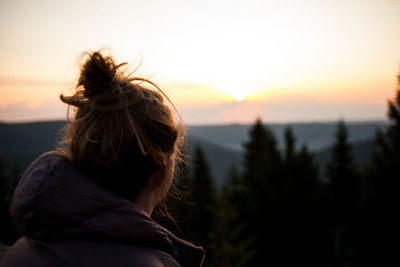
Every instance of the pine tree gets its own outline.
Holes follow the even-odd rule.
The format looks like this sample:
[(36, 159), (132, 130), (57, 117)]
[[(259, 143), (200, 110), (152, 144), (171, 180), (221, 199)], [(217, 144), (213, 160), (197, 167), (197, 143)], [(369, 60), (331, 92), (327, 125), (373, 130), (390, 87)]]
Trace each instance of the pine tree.
[(211, 232), (214, 227), (214, 213), (216, 208), (215, 199), (215, 189), (208, 165), (201, 148), (198, 145), (195, 149), (193, 160), (194, 167), (191, 179), (192, 192), (191, 193), (193, 204), (188, 207), (188, 218), (187, 223), (188, 227), (187, 234), (188, 239), (199, 245), (203, 246), (206, 250), (208, 255), (208, 259), (212, 257), (213, 252), (209, 249), (211, 242)]
[(306, 146), (302, 146), (299, 152), (295, 149), (296, 139), (292, 132), (291, 128), (288, 127), (285, 131), (285, 157), (283, 161), (283, 170), (282, 172), (285, 186), (282, 195), (290, 209), (295, 210), (294, 213), (304, 214), (303, 209), (310, 207), (311, 202), (315, 201), (319, 189), (318, 170), (313, 160), (313, 156), (308, 150)]
[(392, 265), (397, 265), (400, 263), (397, 256), (398, 250), (392, 244), (399, 242), (397, 236), (399, 221), (397, 218), (398, 203), (400, 203), (400, 96), (400, 72), (397, 77), (398, 81), (398, 86), (394, 100), (388, 101), (388, 116), (390, 123), (386, 131), (377, 131), (374, 147), (374, 151), (372, 159), (366, 171), (363, 179), (364, 199), (362, 210), (362, 220), (360, 226), (360, 230), (357, 234), (359, 241), (358, 248), (358, 258), (359, 264)]
[(285, 156), (283, 160), (284, 185), (285, 184), (283, 193), (286, 199), (297, 202), (299, 204), (306, 205), (305, 202), (311, 201), (315, 196), (318, 184), (318, 170), (313, 160), (313, 157), (305, 145), (298, 152), (296, 149), (296, 139), (290, 127), (285, 129)]
[(241, 215), (238, 210), (238, 204), (241, 200), (240, 195), (239, 174), (235, 166), (232, 166), (229, 172), (227, 180), (220, 192), (217, 195), (217, 202), (214, 223), (214, 228), (212, 232), (212, 242), (210, 247), (213, 252), (213, 257), (211, 260), (211, 266), (223, 266), (242, 267), (249, 266), (249, 260), (254, 255), (254, 250), (251, 246), (251, 239), (246, 235), (247, 233), (242, 220)]
[(245, 153), (244, 156), (244, 172), (240, 182), (242, 196), (239, 211), (243, 219), (245, 227), (247, 230), (247, 237), (253, 240), (253, 246), (256, 250), (254, 256), (250, 261), (249, 265), (254, 266), (261, 261), (265, 261), (265, 250), (270, 254), (269, 259), (271, 263), (276, 263), (280, 257), (277, 246), (281, 233), (281, 226), (279, 220), (280, 209), (279, 208), (283, 183), (281, 175), (281, 156), (277, 146), (276, 140), (272, 132), (268, 128), (264, 127), (260, 119), (257, 119), (255, 123), (249, 132), (249, 141), (244, 144)]
[(338, 213), (336, 215), (338, 220), (344, 220), (349, 215), (356, 204), (359, 194), (358, 190), (359, 186), (359, 177), (357, 171), (357, 167), (354, 162), (354, 158), (352, 152), (352, 147), (348, 141), (348, 133), (344, 121), (340, 120), (338, 124), (336, 135), (336, 140), (331, 150), (331, 158), (326, 167), (326, 176), (330, 182), (331, 191), (335, 208)]
[(281, 165), (281, 156), (277, 146), (277, 142), (271, 130), (264, 127), (260, 119), (257, 119), (254, 125), (249, 132), (249, 142), (244, 145), (245, 152), (244, 159), (244, 176), (243, 181), (247, 190), (252, 191), (260, 196), (265, 195), (266, 192), (259, 192), (263, 189), (268, 190), (269, 196), (275, 198), (279, 198), (279, 193), (281, 185), (281, 181), (278, 176)]
[(341, 119), (338, 123), (335, 142), (331, 150), (331, 158), (326, 167), (326, 176), (330, 182), (329, 186), (330, 200), (330, 208), (332, 215), (331, 224), (333, 255), (333, 264), (342, 266), (351, 263), (354, 251), (354, 242), (351, 237), (353, 228), (357, 220), (357, 211), (356, 207), (360, 194), (359, 190), (360, 186), (360, 180), (356, 165), (355, 165), (351, 146), (348, 141), (348, 135), (345, 123)]
[(295, 146), (296, 140), (292, 130), (289, 126), (285, 130), (284, 134), (285, 140), (285, 159), (286, 163), (292, 163), (293, 161), (294, 156), (295, 152)]
[(327, 244), (324, 240), (326, 236), (323, 229), (322, 211), (316, 203), (320, 203), (320, 185), (318, 177), (318, 170), (313, 160), (312, 155), (304, 145), (298, 152), (296, 149), (296, 139), (290, 127), (285, 129), (284, 137), (285, 143), (283, 165), (281, 174), (284, 184), (283, 190), (281, 196), (282, 201), (279, 207), (281, 211), (279, 220), (283, 229), (280, 239), (281, 246), (280, 251), (292, 255), (281, 260), (281, 265), (288, 266), (320, 266), (326, 263), (325, 252), (327, 248)]
[(398, 194), (400, 178), (400, 99), (400, 73), (398, 76), (398, 88), (395, 99), (388, 102), (388, 117), (390, 121), (390, 125), (387, 129), (386, 132), (378, 131), (375, 142), (375, 149), (372, 162), (373, 166), (372, 173), (373, 171), (373, 192), (369, 197), (374, 198), (380, 202), (381, 208), (387, 209), (389, 210), (397, 205), (393, 203), (393, 200), (398, 200)]

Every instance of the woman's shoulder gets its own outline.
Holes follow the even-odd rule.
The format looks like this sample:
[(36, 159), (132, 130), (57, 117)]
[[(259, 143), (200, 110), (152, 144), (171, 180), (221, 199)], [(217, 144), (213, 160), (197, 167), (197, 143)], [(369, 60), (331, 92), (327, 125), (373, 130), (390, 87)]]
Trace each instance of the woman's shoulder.
[(114, 241), (90, 240), (79, 239), (50, 242), (52, 241), (42, 242), (25, 237), (21, 237), (10, 249), (1, 262), (1, 266), (92, 266), (141, 266), (164, 267), (176, 267), (181, 266), (171, 255), (161, 250), (149, 247), (137, 246), (126, 243)]
[(53, 173), (55, 168), (57, 168), (61, 165), (68, 165), (70, 164), (68, 160), (60, 153), (56, 151), (50, 151), (40, 155), (37, 159), (33, 161), (25, 171), (20, 179), (23, 180), (25, 176), (26, 177), (32, 176), (35, 173), (40, 174), (39, 176), (44, 178), (48, 175)]

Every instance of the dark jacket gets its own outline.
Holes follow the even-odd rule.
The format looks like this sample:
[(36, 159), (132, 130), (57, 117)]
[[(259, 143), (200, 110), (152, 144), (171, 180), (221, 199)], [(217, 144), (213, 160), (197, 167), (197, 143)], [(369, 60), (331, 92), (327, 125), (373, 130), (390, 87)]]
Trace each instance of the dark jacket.
[(63, 157), (54, 152), (48, 152), (39, 157), (26, 171), (22, 177), (14, 194), (10, 208), (11, 214), (17, 227), (23, 235), (10, 249), (1, 262), (0, 266), (201, 266), (204, 258), (204, 250), (176, 237), (164, 228), (153, 221), (137, 204), (119, 197), (100, 186), (92, 180), (79, 172)]

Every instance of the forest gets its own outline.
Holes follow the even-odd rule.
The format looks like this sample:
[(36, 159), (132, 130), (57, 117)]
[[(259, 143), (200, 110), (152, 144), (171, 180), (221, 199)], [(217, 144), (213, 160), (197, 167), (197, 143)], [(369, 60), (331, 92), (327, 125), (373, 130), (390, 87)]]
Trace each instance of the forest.
[(400, 74), (397, 79), (399, 87), (393, 100), (388, 102), (388, 117), (391, 125), (384, 131), (380, 130), (376, 132), (373, 154), (367, 164), (359, 166), (355, 163), (346, 125), (343, 120), (338, 121), (334, 145), (330, 148), (330, 159), (325, 167), (324, 179), (320, 175), (312, 154), (305, 145), (296, 151), (296, 139), (289, 126), (284, 133), (285, 145), (283, 150), (278, 150), (276, 138), (267, 126), (258, 118), (248, 133), (248, 140), (244, 145), (244, 154), (242, 172), (236, 166), (232, 166), (223, 189), (217, 190), (210, 175), (209, 166), (201, 148), (197, 147), (193, 159), (193, 164), (180, 163), (174, 191), (166, 200), (173, 220), (160, 216), (154, 218), (179, 235), (203, 246), (207, 252), (205, 266), (392, 266), (399, 262), (397, 241), (398, 223), (396, 213), (399, 204), (400, 158)]
[[(241, 166), (232, 166), (227, 176), (226, 183), (220, 188), (215, 187), (207, 160), (200, 146), (196, 148), (192, 159), (184, 159), (177, 166), (173, 188), (165, 200), (169, 211), (161, 210), (153, 214), (154, 219), (178, 235), (206, 249), (205, 266), (328, 266), (395, 265), (399, 260), (397, 256), (396, 235), (398, 222), (395, 215), (399, 201), (400, 159), (400, 74), (395, 98), (388, 102), (388, 116), (390, 123), (387, 129), (376, 132), (373, 155), (366, 165), (359, 166), (355, 163), (345, 120), (338, 121), (335, 142), (330, 151), (330, 159), (324, 168), (325, 172), (322, 178), (312, 154), (306, 146), (296, 149), (296, 137), (289, 126), (284, 133), (284, 149), (278, 149), (276, 137), (268, 127), (258, 118), (248, 133), (248, 140), (243, 144), (244, 152)], [(7, 166), (0, 160), (0, 218), (0, 235), (2, 243), (11, 244), (19, 237), (8, 214), (8, 207), (20, 174), (17, 168)]]

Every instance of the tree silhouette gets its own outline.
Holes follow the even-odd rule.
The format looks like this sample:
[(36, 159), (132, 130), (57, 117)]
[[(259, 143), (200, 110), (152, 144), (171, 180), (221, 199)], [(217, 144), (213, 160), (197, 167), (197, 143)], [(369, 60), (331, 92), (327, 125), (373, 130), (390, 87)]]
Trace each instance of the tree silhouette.
[(279, 265), (290, 266), (320, 266), (326, 262), (326, 254), (327, 242), (323, 239), (327, 237), (323, 227), (325, 222), (321, 219), (323, 209), (319, 207), (320, 202), (320, 189), (321, 185), (318, 176), (318, 170), (313, 160), (313, 156), (304, 145), (298, 152), (296, 149), (296, 139), (290, 127), (285, 129), (285, 141), (284, 158), (282, 164), (281, 176), (284, 184), (281, 194), (281, 200), (277, 208), (280, 212), (279, 217), (280, 224), (282, 229), (281, 234), (277, 243), (281, 244), (280, 251), (280, 255), (284, 255), (288, 253), (293, 256), (281, 259)]
[(344, 121), (340, 120), (337, 127), (335, 144), (333, 146), (331, 150), (331, 158), (326, 167), (326, 176), (329, 180), (334, 204), (337, 213), (335, 217), (339, 220), (344, 220), (352, 211), (358, 198), (358, 194), (359, 180), (357, 172), (357, 168), (354, 162), (354, 158), (352, 152), (352, 147), (348, 141), (348, 133)]
[[(211, 178), (209, 167), (202, 150), (200, 146), (196, 146), (193, 159), (194, 168), (192, 176), (190, 180), (192, 189), (191, 195), (193, 202), (188, 208), (187, 233), (188, 239), (199, 245), (203, 246), (206, 250), (208, 255), (208, 259), (213, 257), (213, 252), (209, 249), (211, 242), (211, 232), (214, 227), (214, 217), (216, 205), (215, 202), (215, 190), (212, 177)], [(205, 262), (205, 266), (207, 266), (209, 262)]]
[(400, 160), (400, 73), (398, 76), (398, 88), (395, 99), (388, 102), (388, 117), (391, 123), (386, 132), (378, 131), (375, 142), (375, 149), (372, 162), (373, 166), (372, 170), (373, 174), (372, 180), (374, 191), (368, 196), (373, 199), (379, 199), (381, 207), (389, 211), (396, 206), (393, 202), (395, 196), (398, 201), (398, 195), (400, 176), (399, 172)]
[(277, 143), (273, 134), (268, 128), (264, 127), (260, 119), (257, 119), (255, 123), (249, 132), (249, 141), (244, 144), (244, 172), (240, 180), (241, 195), (240, 199), (242, 200), (238, 208), (247, 230), (247, 235), (253, 242), (253, 246), (256, 250), (254, 255), (248, 265), (253, 266), (265, 260), (265, 251), (269, 251), (271, 262), (279, 258), (277, 245), (274, 241), (279, 240), (281, 229), (279, 218), (280, 211), (278, 208), (282, 189), (281, 164), (281, 156), (277, 147)]
[(343, 266), (351, 262), (354, 251), (353, 248), (354, 247), (351, 235), (352, 229), (355, 225), (358, 218), (356, 206), (360, 196), (360, 180), (356, 165), (355, 165), (351, 146), (348, 141), (348, 134), (344, 121), (340, 120), (337, 127), (335, 143), (331, 149), (331, 158), (326, 167), (326, 176), (329, 182), (329, 190), (331, 219), (330, 220), (331, 224), (332, 238), (331, 236), (333, 250), (334, 264)]
[(249, 261), (254, 253), (254, 248), (251, 247), (252, 243), (247, 230), (244, 226), (243, 219), (238, 209), (238, 205), (241, 201), (240, 186), (239, 184), (240, 176), (235, 166), (232, 166), (228, 174), (228, 178), (225, 184), (217, 196), (216, 208), (214, 224), (214, 228), (212, 232), (212, 243), (210, 248), (213, 252), (213, 257), (211, 261), (213, 267), (222, 266), (242, 267), (249, 266)]
[(398, 81), (398, 86), (394, 99), (388, 102), (388, 116), (390, 124), (386, 131), (377, 131), (374, 147), (374, 151), (372, 159), (364, 175), (363, 184), (364, 199), (362, 207), (362, 215), (360, 229), (357, 234), (359, 242), (357, 247), (358, 251), (358, 264), (395, 265), (399, 262), (397, 255), (397, 249), (391, 245), (398, 242), (398, 238), (395, 234), (398, 230), (399, 221), (397, 218), (398, 203), (400, 203), (400, 166), (400, 72), (397, 77)]

